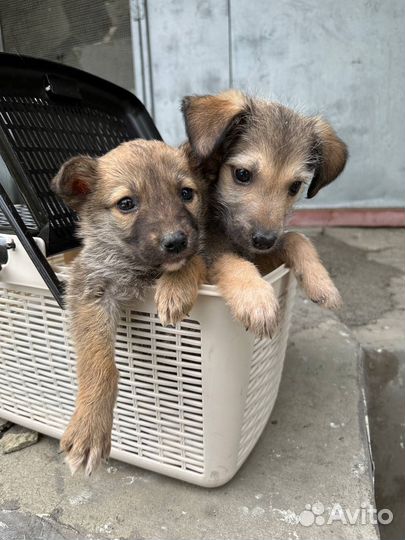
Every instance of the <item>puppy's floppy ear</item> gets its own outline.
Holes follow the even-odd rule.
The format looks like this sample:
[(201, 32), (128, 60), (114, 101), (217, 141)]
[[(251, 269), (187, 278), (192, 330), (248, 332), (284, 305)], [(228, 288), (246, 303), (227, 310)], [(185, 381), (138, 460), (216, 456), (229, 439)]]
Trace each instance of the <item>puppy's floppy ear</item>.
[(51, 182), (51, 189), (59, 196), (70, 206), (78, 211), (88, 195), (93, 191), (98, 176), (97, 165), (97, 160), (88, 156), (78, 156), (72, 158), (65, 163)]
[(233, 126), (238, 124), (247, 109), (248, 103), (248, 98), (241, 92), (234, 90), (229, 90), (218, 95), (192, 96), (185, 97), (182, 101), (182, 110), (184, 117), (187, 135), (193, 150), (198, 157), (202, 159), (206, 158), (212, 154), (222, 143), (226, 135)]
[(314, 151), (316, 155), (316, 159), (317, 163), (314, 176), (308, 189), (307, 198), (311, 198), (315, 196), (319, 190), (336, 179), (339, 174), (343, 171), (348, 157), (348, 152), (346, 144), (338, 137), (330, 125), (324, 120), (320, 118), (315, 118), (315, 131), (316, 143)]

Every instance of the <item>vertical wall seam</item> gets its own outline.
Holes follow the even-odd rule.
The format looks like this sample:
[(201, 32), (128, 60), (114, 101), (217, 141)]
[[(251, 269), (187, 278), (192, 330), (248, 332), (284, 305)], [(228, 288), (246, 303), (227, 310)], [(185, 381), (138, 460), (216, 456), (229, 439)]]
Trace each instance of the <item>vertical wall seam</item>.
[(143, 55), (142, 31), (139, 0), (130, 0), (129, 6), (130, 10), (131, 39), (131, 43), (133, 66), (133, 71), (134, 91), (138, 98), (147, 106), (145, 99), (146, 95), (145, 80), (144, 74), (145, 70)]
[(232, 39), (232, 33), (231, 0), (227, 0), (228, 16), (228, 55), (229, 73), (228, 78), (229, 76), (229, 87), (232, 88), (233, 86), (233, 62)]
[(140, 20), (137, 21), (139, 36), (139, 43), (140, 51), (139, 58), (141, 66), (142, 80), (141, 79), (142, 87), (142, 100), (146, 102), (147, 91), (146, 93), (145, 74), (145, 67), (144, 56), (143, 45), (142, 32), (142, 28)]
[(130, 0), (131, 32), (132, 49), (134, 68), (134, 76), (135, 92), (137, 96), (143, 103), (153, 118), (154, 116), (154, 103), (151, 59), (151, 50), (149, 30), (146, 8), (146, 0)]
[(153, 74), (152, 70), (153, 66), (152, 59), (151, 47), (150, 34), (149, 17), (148, 10), (148, 0), (144, 0), (145, 18), (145, 23), (146, 37), (145, 35), (147, 52), (148, 66), (149, 92), (150, 90), (150, 110), (152, 118), (155, 119), (154, 95)]

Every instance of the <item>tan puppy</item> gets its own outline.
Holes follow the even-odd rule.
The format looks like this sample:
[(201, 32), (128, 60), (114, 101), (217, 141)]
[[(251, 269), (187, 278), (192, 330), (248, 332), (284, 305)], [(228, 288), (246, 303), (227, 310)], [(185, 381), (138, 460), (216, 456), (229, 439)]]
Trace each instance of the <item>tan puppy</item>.
[(340, 296), (310, 241), (298, 233), (284, 233), (285, 220), (307, 184), (307, 195), (310, 199), (341, 173), (347, 160), (347, 148), (328, 123), (319, 117), (305, 117), (278, 103), (250, 98), (240, 92), (232, 90), (215, 96), (200, 96), (188, 97), (183, 100), (183, 110), (189, 142), (185, 147), (193, 168), (209, 186), (209, 217), (207, 226), (206, 255), (209, 264), (211, 280), (216, 283), (235, 317), (258, 336), (271, 336), (277, 321), (278, 303), (272, 288), (261, 276), (257, 266), (266, 271), (284, 263), (292, 269), (310, 299), (329, 308), (336, 308), (340, 303)]
[(204, 265), (197, 253), (200, 246), (203, 212), (203, 193), (190, 170), (184, 152), (170, 147), (161, 142), (135, 140), (121, 145), (97, 160), (84, 155), (71, 159), (64, 165), (52, 183), (53, 190), (79, 213), (81, 219), (79, 234), (83, 241), (83, 249), (72, 265), (67, 290), (67, 301), (71, 316), (71, 329), (77, 352), (78, 391), (75, 412), (60, 443), (73, 473), (82, 466), (89, 475), (110, 452), (113, 409), (116, 397), (118, 375), (114, 360), (114, 342), (120, 310), (142, 295), (145, 289), (157, 280), (156, 297), (158, 312), (163, 322), (175, 323), (188, 313), (196, 298), (199, 284), (203, 278)]

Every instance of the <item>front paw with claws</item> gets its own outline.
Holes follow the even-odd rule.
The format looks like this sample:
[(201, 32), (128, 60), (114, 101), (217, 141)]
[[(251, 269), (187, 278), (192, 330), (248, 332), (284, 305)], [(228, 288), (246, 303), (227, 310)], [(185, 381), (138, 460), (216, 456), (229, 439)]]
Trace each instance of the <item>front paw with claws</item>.
[(235, 296), (232, 302), (228, 302), (232, 313), (233, 317), (242, 323), (246, 329), (252, 332), (256, 337), (263, 338), (271, 338), (276, 331), (279, 320), (279, 304), (273, 288), (270, 284), (262, 280), (261, 286), (244, 289), (239, 295)]
[(329, 275), (322, 265), (319, 265), (319, 267), (309, 274), (309, 273), (301, 277), (300, 281), (302, 287), (309, 299), (323, 307), (330, 309), (338, 309), (342, 304), (342, 299), (340, 294)]
[(158, 281), (156, 285), (155, 301), (159, 318), (163, 326), (174, 325), (184, 319), (190, 312), (198, 296), (199, 283), (191, 280), (187, 282), (177, 279), (177, 276), (170, 274), (164, 274)]
[(91, 475), (93, 471), (95, 471), (102, 461), (107, 459), (110, 453), (111, 447), (111, 422), (101, 421), (100, 417), (95, 415), (87, 415), (76, 412), (72, 418), (61, 440), (60, 448), (66, 455), (65, 460), (68, 464), (72, 474), (82, 468), (87, 476)]

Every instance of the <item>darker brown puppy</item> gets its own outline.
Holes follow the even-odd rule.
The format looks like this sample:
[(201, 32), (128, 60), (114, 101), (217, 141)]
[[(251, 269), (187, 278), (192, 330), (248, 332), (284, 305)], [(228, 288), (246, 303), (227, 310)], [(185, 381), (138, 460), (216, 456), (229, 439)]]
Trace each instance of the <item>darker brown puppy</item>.
[(197, 96), (184, 98), (183, 111), (190, 145), (188, 149), (190, 161), (199, 173), (210, 185), (210, 207), (212, 211), (208, 225), (206, 248), (212, 279), (219, 287), (235, 317), (259, 336), (271, 335), (277, 319), (278, 304), (271, 286), (262, 279), (254, 263), (266, 269), (285, 263), (292, 268), (307, 294), (312, 300), (328, 307), (336, 307), (340, 302), (340, 296), (310, 241), (297, 233), (283, 233), (285, 221), (298, 197), (307, 185), (307, 197), (313, 197), (343, 171), (347, 158), (346, 146), (326, 121), (319, 117), (305, 117), (278, 103), (250, 98), (239, 92), (231, 90), (215, 96)]
[(196, 298), (199, 284), (203, 277), (204, 266), (197, 253), (200, 245), (201, 223), (203, 213), (202, 192), (190, 171), (184, 152), (170, 147), (161, 142), (138, 140), (126, 143), (97, 159), (81, 156), (72, 159), (65, 164), (52, 182), (53, 190), (79, 212), (81, 220), (79, 234), (83, 240), (83, 249), (72, 265), (67, 291), (67, 301), (71, 316), (71, 329), (77, 352), (78, 393), (75, 412), (62, 439), (61, 446), (67, 455), (67, 460), (73, 473), (82, 466), (89, 475), (110, 452), (113, 409), (117, 391), (118, 376), (114, 361), (114, 341), (120, 309), (142, 295), (145, 288), (157, 280), (156, 299), (162, 323), (176, 322), (189, 312)]

